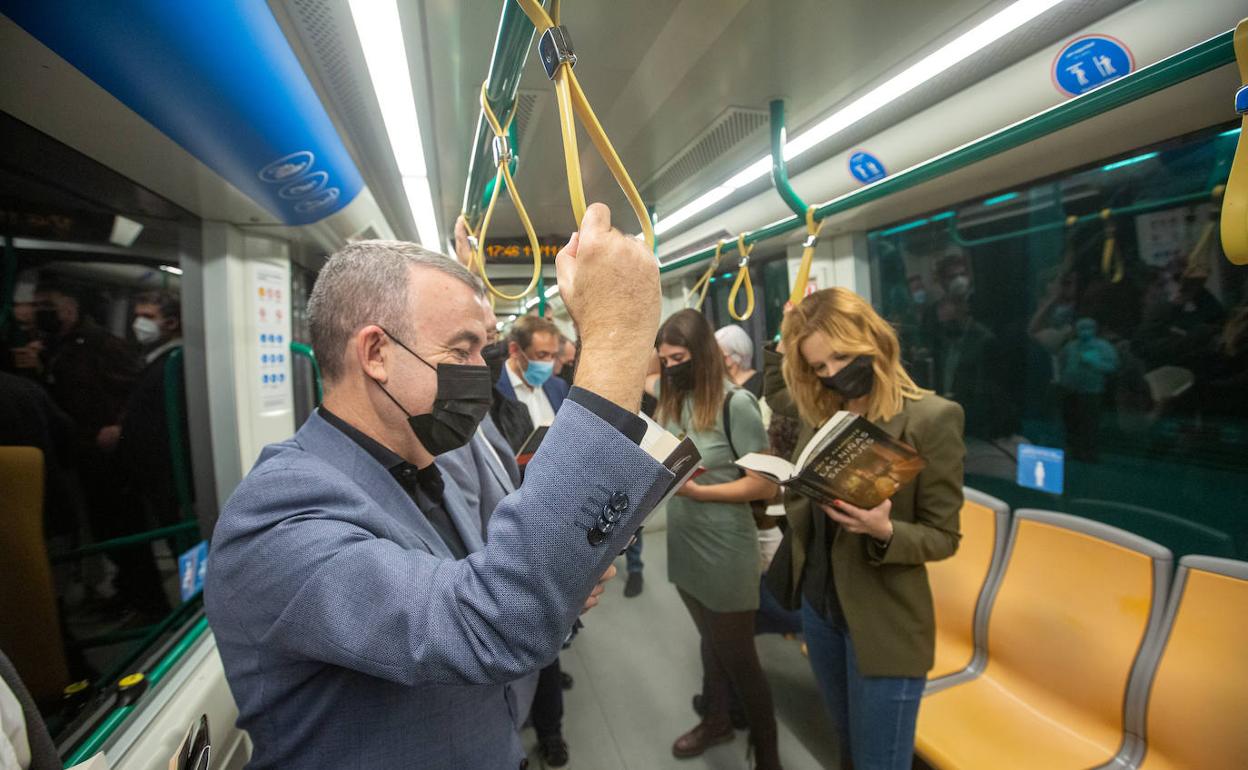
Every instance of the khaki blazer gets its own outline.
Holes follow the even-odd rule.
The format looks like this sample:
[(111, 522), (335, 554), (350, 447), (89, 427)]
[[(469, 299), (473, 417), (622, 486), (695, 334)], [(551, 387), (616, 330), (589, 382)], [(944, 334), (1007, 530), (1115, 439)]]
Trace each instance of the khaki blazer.
[[(959, 514), (963, 502), (964, 412), (958, 404), (929, 393), (916, 400), (906, 399), (901, 413), (878, 425), (891, 435), (915, 447), (928, 464), (917, 479), (899, 489), (892, 499), (893, 538), (885, 549), (867, 535), (852, 534), (837, 528), (829, 558), (835, 586), (863, 676), (924, 677), (933, 665), (935, 638), (934, 610), (924, 563), (951, 557), (956, 551), (960, 537)], [(792, 548), (791, 601), (800, 601), (801, 582), (815, 515), (825, 515), (805, 497), (785, 492), (785, 503)], [(768, 350), (765, 395), (772, 409), (796, 416), (796, 410), (785, 388), (779, 368), (780, 356)], [(815, 428), (803, 421), (793, 459), (797, 457), (813, 435)]]

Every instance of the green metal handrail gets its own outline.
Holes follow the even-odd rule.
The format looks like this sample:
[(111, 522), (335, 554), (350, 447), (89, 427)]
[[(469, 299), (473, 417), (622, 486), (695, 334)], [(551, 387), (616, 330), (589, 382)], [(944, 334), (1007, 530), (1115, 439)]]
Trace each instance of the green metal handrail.
[[(872, 184), (834, 199), (818, 207), (814, 217), (819, 219), (866, 204), (952, 172), (1058, 131), (1234, 62), (1233, 31), (1223, 33), (1085, 94), (1053, 107), (1025, 120), (992, 133), (972, 143), (955, 149)], [(776, 237), (804, 226), (804, 219), (794, 215), (745, 234), (744, 243), (750, 244)], [(682, 257), (661, 266), (661, 272), (668, 272), (711, 259), (715, 252), (713, 246)], [(736, 248), (736, 243), (724, 245), (724, 254)]]
[(291, 341), (290, 348), (291, 353), (305, 358), (309, 361), (313, 374), (315, 393), (315, 406), (319, 407), (323, 400), (323, 386), (321, 370), (314, 352), (310, 346), (303, 343)]
[(194, 519), (189, 468), (189, 458), (184, 456), (185, 444), (182, 431), (183, 417), (183, 347), (179, 345), (171, 349), (164, 365), (164, 398), (169, 446), (175, 489), (181, 519)]
[(770, 101), (771, 171), (772, 180), (778, 193), (794, 214), (804, 220), (809, 207), (796, 192), (791, 185), (787, 171), (787, 164), (784, 154), (784, 147), (786, 143), (785, 106), (782, 98)]
[(142, 544), (155, 540), (179, 535), (198, 529), (198, 522), (191, 520), (182, 522), (168, 526), (89, 544), (66, 552), (50, 554), (50, 560), (54, 563), (61, 563), (76, 560), (95, 554), (115, 550), (119, 548)]
[[(1102, 210), (1080, 216), (1069, 222), (1062, 219), (1005, 233), (973, 239), (963, 238), (958, 230), (956, 217), (949, 217), (948, 222), (948, 230), (951, 240), (960, 247), (968, 248), (992, 244), (1004, 241), (1100, 220), (1104, 218)], [(1150, 212), (1186, 204), (1204, 202), (1212, 199), (1212, 192), (1200, 192), (1151, 201), (1145, 201), (1123, 207), (1107, 209), (1110, 217), (1128, 216)]]
[[(535, 31), (533, 24), (515, 1), (505, 0), (489, 69), (486, 93), (486, 99), (500, 123), (506, 124), (515, 109), (516, 96), (525, 60), (531, 47)], [(483, 113), (479, 116), (469, 161), (468, 178), (461, 210), (472, 228), (477, 227), (488, 203), (487, 186), (495, 177), (497, 170), (493, 161), (493, 133)]]
[[(95, 755), (138, 705), (137, 701), (116, 708), (108, 714), (97, 728), (73, 751), (65, 762), (63, 767), (68, 768)], [(208, 622), (206, 617), (196, 622), (168, 653), (161, 658), (145, 675), (148, 688), (152, 688), (159, 683), (208, 629)]]

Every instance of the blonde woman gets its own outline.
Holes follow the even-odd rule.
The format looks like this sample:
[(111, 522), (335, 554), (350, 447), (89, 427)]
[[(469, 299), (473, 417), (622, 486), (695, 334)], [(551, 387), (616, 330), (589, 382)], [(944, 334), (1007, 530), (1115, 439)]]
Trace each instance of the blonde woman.
[(909, 770), (912, 760), (915, 723), (927, 673), (933, 663), (935, 636), (933, 606), (924, 563), (949, 557), (958, 549), (963, 473), (963, 412), (961, 406), (919, 388), (900, 364), (898, 336), (862, 297), (844, 288), (816, 291), (787, 313), (782, 325), (783, 357), (768, 355), (768, 399), (775, 405), (790, 402), (803, 422), (794, 458), (798, 456), (816, 428), (841, 409), (860, 414), (916, 449), (928, 464), (915, 481), (904, 486), (878, 507), (865, 511), (843, 502), (827, 507), (787, 493), (786, 510), (790, 525), (792, 565), (784, 591), (791, 607), (800, 602), (811, 664), (839, 735), (843, 763), (851, 759), (855, 770)]

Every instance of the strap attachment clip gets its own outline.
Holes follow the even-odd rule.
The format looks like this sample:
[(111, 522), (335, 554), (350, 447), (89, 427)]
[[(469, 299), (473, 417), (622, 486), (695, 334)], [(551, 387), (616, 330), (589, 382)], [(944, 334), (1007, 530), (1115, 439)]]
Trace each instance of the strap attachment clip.
[(513, 155), (509, 139), (504, 135), (496, 135), (493, 139), (492, 149), (494, 162), (496, 167), (511, 163)]
[(575, 66), (577, 58), (574, 52), (570, 33), (565, 25), (559, 25), (548, 28), (539, 41), (539, 55), (549, 79), (554, 80), (556, 72), (560, 66), (566, 63), (570, 68)]

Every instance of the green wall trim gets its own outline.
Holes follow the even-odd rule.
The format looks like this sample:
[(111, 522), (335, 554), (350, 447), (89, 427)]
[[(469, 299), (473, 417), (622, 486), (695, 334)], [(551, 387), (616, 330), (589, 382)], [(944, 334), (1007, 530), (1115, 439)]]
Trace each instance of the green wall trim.
[[(1210, 39), (1116, 80), (1100, 88), (1050, 108), (1038, 114), (872, 184), (841, 196), (819, 206), (815, 216), (819, 219), (854, 208), (926, 182), (1035, 140), (1234, 62), (1233, 31), (1229, 30)], [(795, 216), (786, 218), (745, 234), (745, 243), (750, 244), (776, 237), (805, 226), (804, 219)], [(661, 273), (676, 270), (712, 258), (715, 248), (710, 247), (661, 265)], [(727, 254), (736, 248), (736, 241), (724, 246), (723, 253)], [(1234, 94), (1227, 93), (1228, 106)]]

